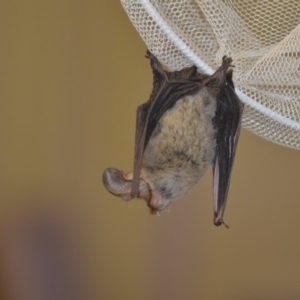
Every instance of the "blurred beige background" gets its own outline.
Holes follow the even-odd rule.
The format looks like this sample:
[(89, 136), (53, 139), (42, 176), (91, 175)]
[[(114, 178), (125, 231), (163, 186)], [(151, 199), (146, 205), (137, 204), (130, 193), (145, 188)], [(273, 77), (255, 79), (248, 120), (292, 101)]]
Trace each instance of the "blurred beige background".
[(146, 47), (129, 21), (118, 0), (86, 1), (48, 0), (28, 0), (4, 1), (0, 1), (0, 51), (1, 55), (0, 166), (0, 287), (1, 299), (56, 299), (128, 299), (132, 300), (193, 299), (300, 299), (300, 240), (299, 235), (300, 153), (268, 142), (242, 129), (225, 218), (231, 229), (213, 227), (212, 192), (212, 176), (210, 170), (194, 190), (172, 206), (171, 212), (158, 217), (150, 215), (144, 202), (136, 200), (125, 203), (107, 193), (101, 183), (102, 172), (107, 167), (116, 167), (128, 172), (132, 168), (136, 107), (147, 100), (152, 86), (152, 76), (148, 60), (144, 59)]

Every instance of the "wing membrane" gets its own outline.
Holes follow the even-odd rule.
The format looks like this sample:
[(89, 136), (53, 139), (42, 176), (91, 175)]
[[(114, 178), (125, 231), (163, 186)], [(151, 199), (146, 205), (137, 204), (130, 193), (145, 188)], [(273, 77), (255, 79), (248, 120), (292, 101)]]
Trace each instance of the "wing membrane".
[(214, 212), (214, 223), (218, 226), (222, 224), (227, 198), (230, 182), (231, 173), (236, 151), (240, 132), (243, 107), (242, 103), (234, 92), (234, 87), (231, 80), (231, 73), (225, 85), (218, 98), (216, 117), (216, 121), (218, 129), (216, 139), (216, 153), (213, 164), (213, 176)]

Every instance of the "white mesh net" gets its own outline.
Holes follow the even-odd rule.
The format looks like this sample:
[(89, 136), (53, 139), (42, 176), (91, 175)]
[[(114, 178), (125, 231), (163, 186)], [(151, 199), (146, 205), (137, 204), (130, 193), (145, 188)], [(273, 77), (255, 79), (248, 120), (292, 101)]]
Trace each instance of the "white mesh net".
[(122, 4), (126, 11), (131, 21), (138, 31), (149, 49), (164, 64), (171, 70), (179, 69), (194, 64), (203, 72), (210, 74), (219, 66), (223, 55), (231, 56), (236, 67), (234, 71), (234, 81), (237, 93), (242, 101), (246, 104), (243, 117), (243, 127), (268, 140), (284, 146), (300, 150), (300, 0), (277, 0), (272, 1), (242, 0), (121, 0)]

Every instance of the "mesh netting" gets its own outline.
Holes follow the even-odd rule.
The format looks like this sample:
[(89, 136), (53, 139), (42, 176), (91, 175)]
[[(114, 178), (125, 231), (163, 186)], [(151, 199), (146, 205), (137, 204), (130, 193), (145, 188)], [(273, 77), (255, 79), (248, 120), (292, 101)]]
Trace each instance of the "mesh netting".
[(268, 140), (284, 146), (300, 150), (300, 2), (296, 0), (259, 1), (255, 0), (153, 0), (121, 0), (124, 7), (130, 19), (140, 34), (150, 51), (154, 53), (162, 63), (172, 70), (176, 70), (194, 64), (203, 72), (210, 74), (220, 65), (223, 55), (231, 56), (236, 67), (234, 71), (234, 80), (237, 92), (240, 98), (245, 104), (243, 119), (243, 127)]

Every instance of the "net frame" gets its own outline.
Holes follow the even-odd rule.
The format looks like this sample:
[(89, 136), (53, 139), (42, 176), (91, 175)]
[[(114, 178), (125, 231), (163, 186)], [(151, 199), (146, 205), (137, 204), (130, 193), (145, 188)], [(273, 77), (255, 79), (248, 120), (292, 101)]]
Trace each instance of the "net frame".
[(300, 149), (300, 4), (295, 0), (271, 1), (211, 0), (120, 0), (130, 19), (151, 52), (155, 54), (163, 64), (173, 71), (195, 64), (201, 72), (212, 74), (220, 63), (223, 55), (228, 55), (232, 57), (235, 65), (234, 78), (236, 92), (245, 105), (242, 126), (248, 130), (272, 142), (295, 149)]

